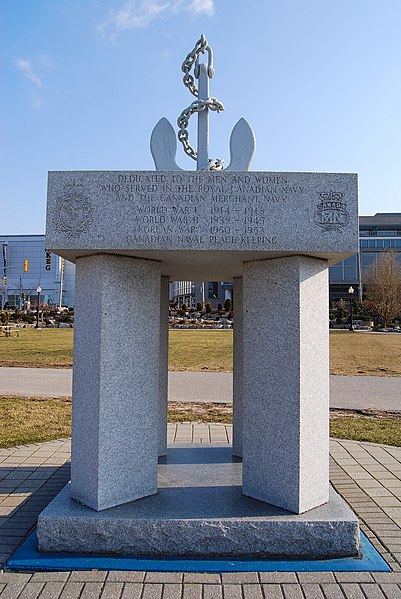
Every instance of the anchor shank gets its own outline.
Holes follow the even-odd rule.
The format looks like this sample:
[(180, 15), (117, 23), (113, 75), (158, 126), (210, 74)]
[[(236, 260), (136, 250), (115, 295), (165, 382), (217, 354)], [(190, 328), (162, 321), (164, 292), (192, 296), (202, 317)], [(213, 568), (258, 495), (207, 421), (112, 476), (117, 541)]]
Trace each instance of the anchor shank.
[[(197, 170), (200, 170), (208, 165), (209, 155), (209, 111), (207, 107), (204, 110), (198, 113), (197, 152)], [(200, 63), (199, 86), (199, 91), (198, 96), (199, 100), (207, 100), (209, 96), (209, 78), (207, 72), (207, 67), (206, 63)]]

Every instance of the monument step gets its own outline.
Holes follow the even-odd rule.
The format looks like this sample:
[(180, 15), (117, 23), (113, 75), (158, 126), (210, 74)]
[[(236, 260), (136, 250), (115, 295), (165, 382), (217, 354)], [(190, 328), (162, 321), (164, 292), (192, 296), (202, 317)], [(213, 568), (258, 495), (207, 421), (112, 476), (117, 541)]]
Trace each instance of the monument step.
[(41, 514), (38, 523), (39, 547), (41, 551), (51, 552), (110, 553), (130, 555), (181, 557), (236, 557), (272, 559), (325, 559), (358, 555), (359, 546), (359, 525), (356, 517), (341, 497), (331, 488), (329, 503), (298, 515), (242, 495), (242, 462), (231, 456), (231, 447), (190, 444), (170, 447), (167, 456), (159, 459), (158, 494), (99, 512), (79, 504), (70, 499), (70, 485), (66, 486)]

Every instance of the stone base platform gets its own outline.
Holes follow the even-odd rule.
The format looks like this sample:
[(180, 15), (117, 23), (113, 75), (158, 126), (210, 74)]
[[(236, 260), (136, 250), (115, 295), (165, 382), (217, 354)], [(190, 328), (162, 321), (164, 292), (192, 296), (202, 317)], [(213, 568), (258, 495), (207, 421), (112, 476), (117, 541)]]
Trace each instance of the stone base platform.
[(357, 555), (359, 550), (359, 526), (357, 518), (338, 494), (331, 490), (329, 503), (298, 515), (242, 495), (242, 465), (240, 459), (232, 457), (230, 446), (191, 445), (169, 447), (168, 455), (159, 461), (158, 494), (117, 507), (98, 512), (77, 503), (70, 498), (70, 485), (66, 486), (39, 516), (38, 525), (39, 550), (46, 551), (122, 554), (147, 556), (192, 557), (240, 557), (290, 559), (322, 559)]

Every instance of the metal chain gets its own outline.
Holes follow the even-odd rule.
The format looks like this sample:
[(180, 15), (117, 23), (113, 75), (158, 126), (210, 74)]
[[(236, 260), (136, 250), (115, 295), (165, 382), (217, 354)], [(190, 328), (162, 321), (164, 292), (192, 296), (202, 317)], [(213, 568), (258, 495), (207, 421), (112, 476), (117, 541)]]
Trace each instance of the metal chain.
[[(183, 80), (184, 84), (196, 98), (199, 94), (198, 89), (195, 84), (195, 79), (190, 73), (191, 69), (194, 67), (194, 74), (195, 78), (199, 77), (199, 55), (206, 52), (208, 53), (208, 68), (207, 73), (209, 78), (212, 78), (214, 74), (213, 61), (213, 53), (203, 33), (192, 51), (188, 54), (182, 65), (182, 70), (184, 74)], [(197, 152), (189, 143), (189, 134), (187, 129), (189, 124), (189, 120), (192, 114), (208, 109), (218, 112), (224, 110), (223, 104), (213, 97), (203, 100), (196, 100), (188, 107), (182, 111), (177, 121), (179, 127), (178, 138), (182, 144), (185, 153), (194, 160), (197, 160)], [(205, 170), (221, 170), (224, 166), (224, 161), (219, 159), (209, 159), (209, 163)]]
[(208, 56), (208, 77), (210, 78), (214, 77), (213, 57), (213, 53), (204, 35), (202, 33), (200, 40), (197, 41), (194, 48), (187, 56), (183, 63), (181, 68), (184, 73), (183, 81), (185, 85), (195, 97), (198, 97), (198, 90), (195, 84), (194, 77), (190, 73), (191, 70), (195, 63), (194, 73), (195, 78), (199, 78), (199, 57), (201, 53), (205, 53), (207, 50)]

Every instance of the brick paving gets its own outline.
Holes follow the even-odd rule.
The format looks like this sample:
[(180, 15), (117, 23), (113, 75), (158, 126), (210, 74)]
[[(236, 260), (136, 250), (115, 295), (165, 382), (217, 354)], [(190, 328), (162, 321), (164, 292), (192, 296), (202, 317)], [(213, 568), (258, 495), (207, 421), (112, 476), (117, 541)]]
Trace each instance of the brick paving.
[[(392, 569), (389, 573), (361, 572), (253, 572), (216, 574), (204, 573), (121, 572), (37, 572), (32, 574), (0, 572), (0, 599), (7, 599), (401, 599), (401, 448), (352, 441), (332, 439), (330, 451), (331, 482), (360, 518), (361, 528)], [(39, 513), (69, 480), (70, 440), (59, 440), (0, 450), (0, 567), (4, 568), (7, 560), (35, 525)], [(232, 426), (217, 424), (169, 424), (168, 435), (169, 443), (231, 443)]]

